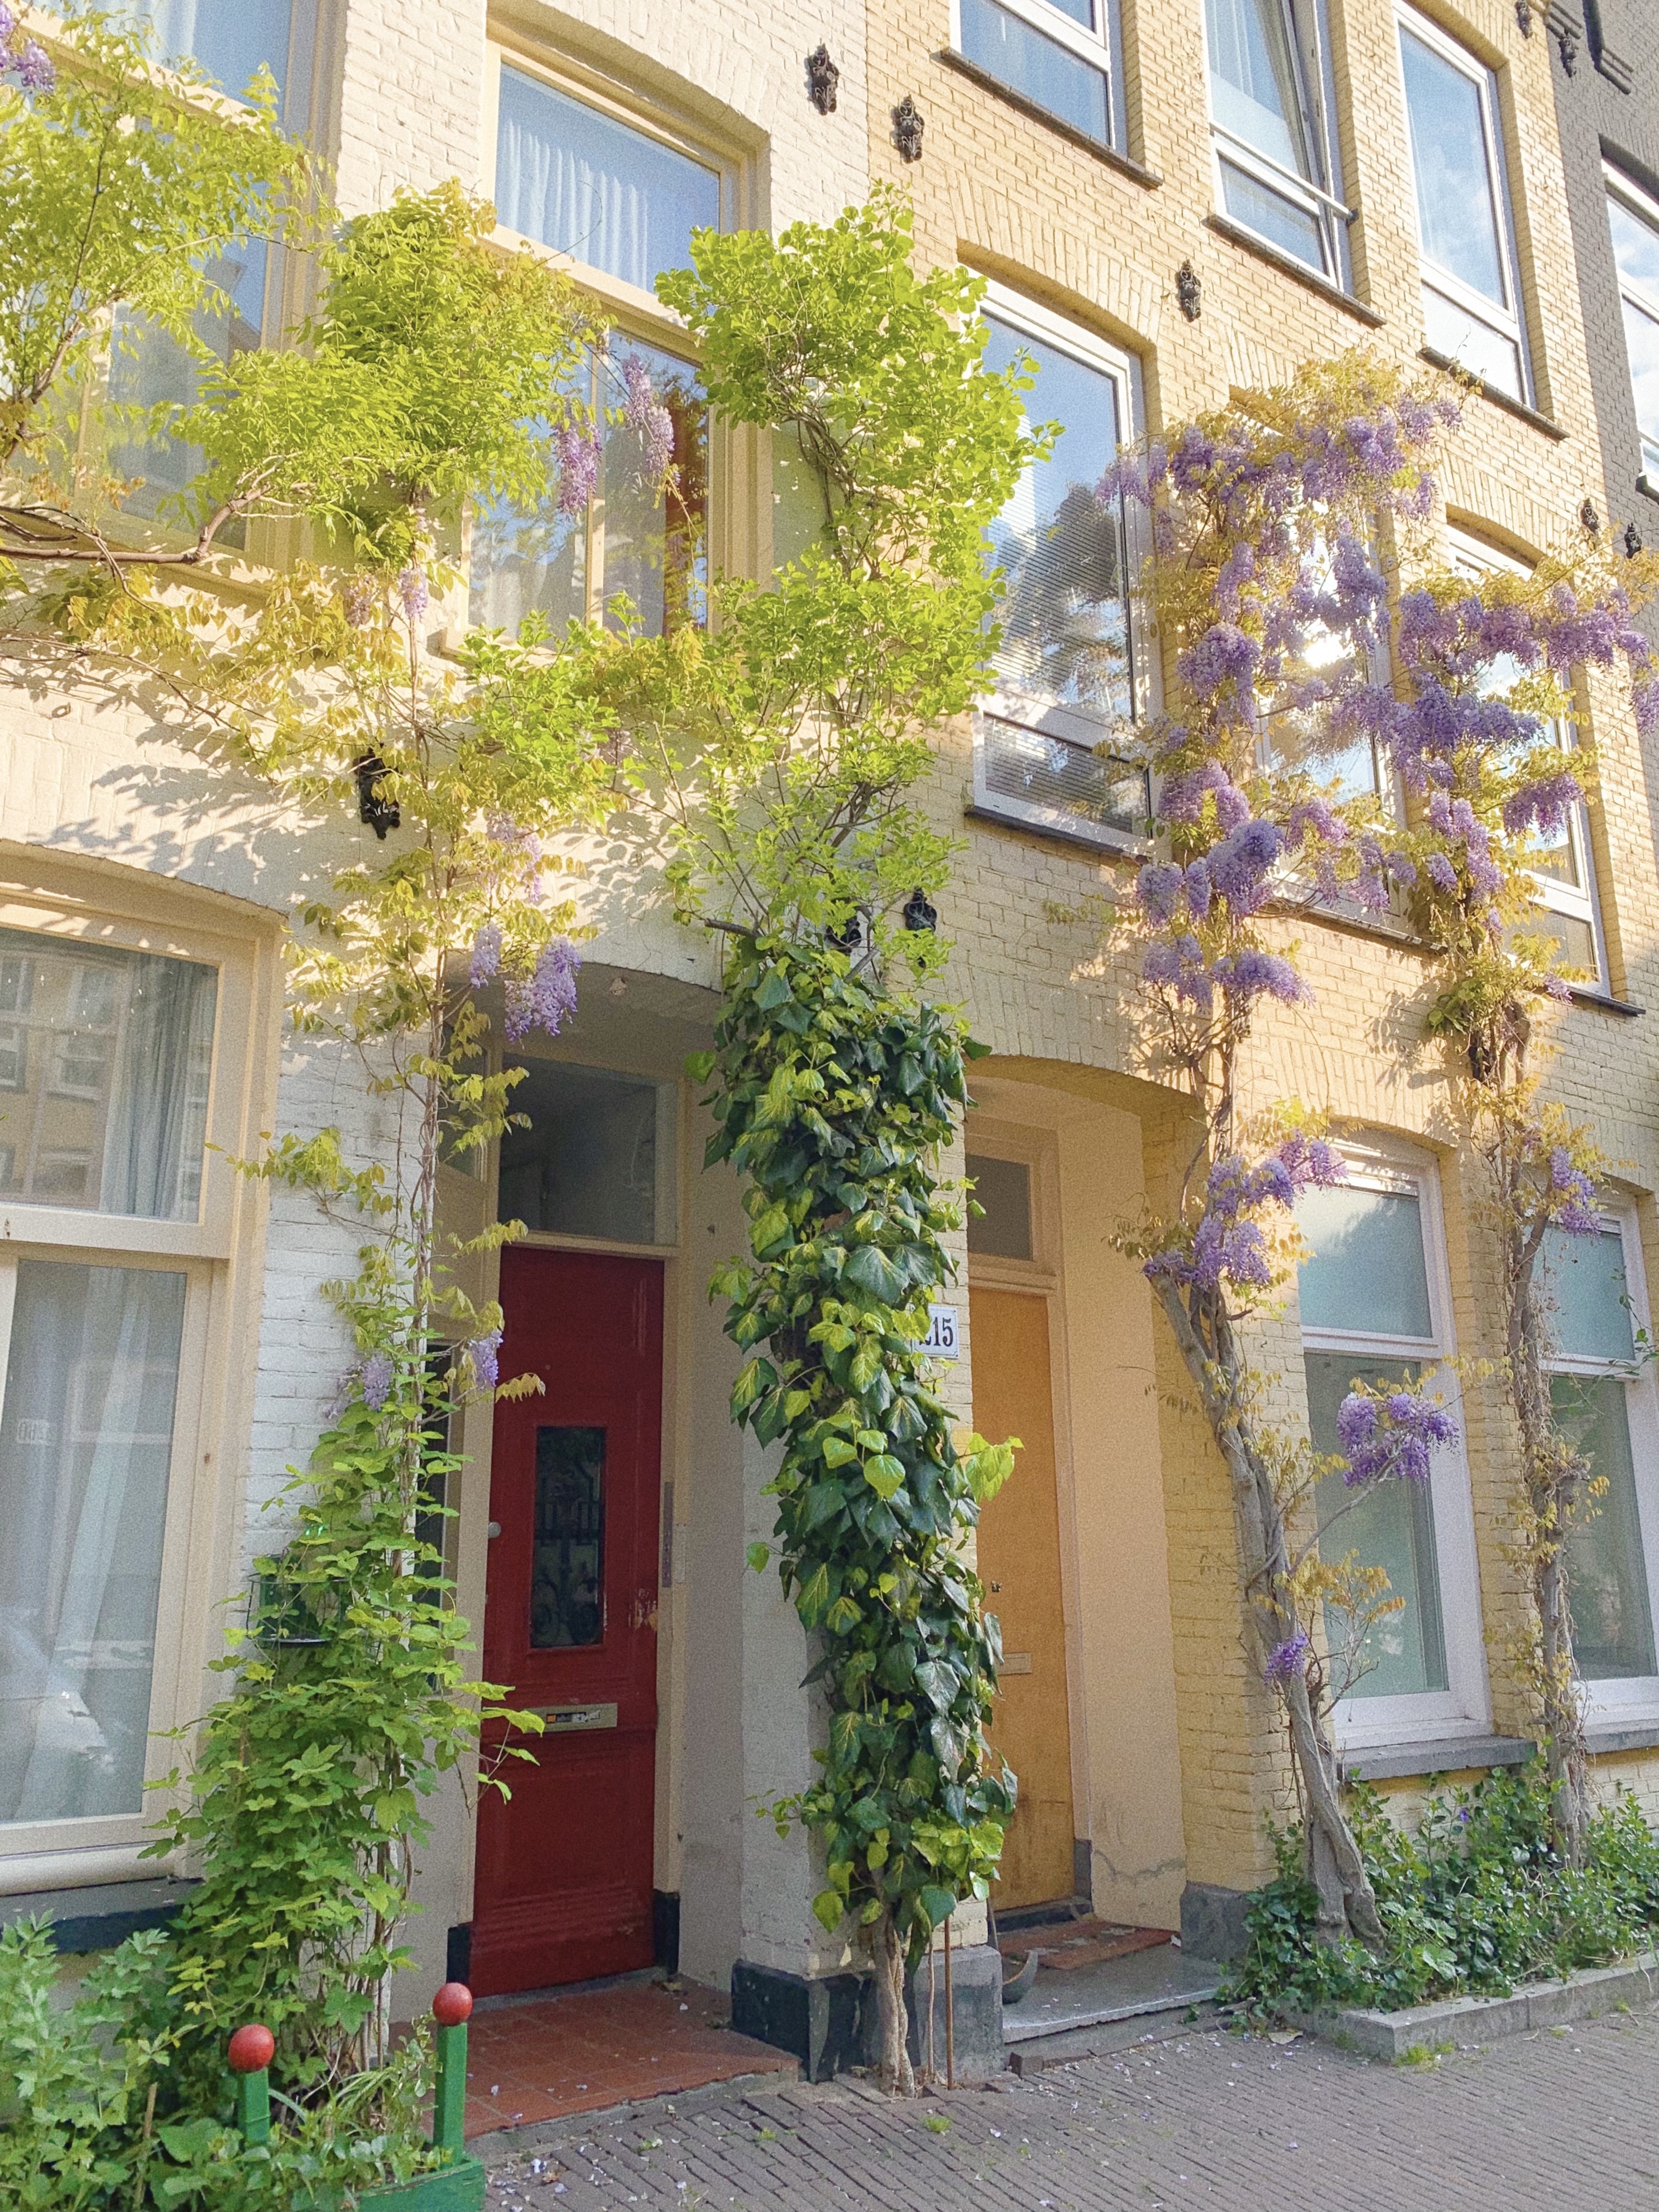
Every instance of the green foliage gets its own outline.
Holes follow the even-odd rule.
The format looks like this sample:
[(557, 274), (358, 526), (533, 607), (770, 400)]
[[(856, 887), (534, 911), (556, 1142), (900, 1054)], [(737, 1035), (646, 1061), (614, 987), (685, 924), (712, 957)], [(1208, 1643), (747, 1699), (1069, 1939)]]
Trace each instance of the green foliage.
[(1568, 1865), (1553, 1844), (1551, 1782), (1540, 1762), (1522, 1770), (1497, 1771), (1472, 1787), (1431, 1796), (1415, 1837), (1395, 1825), (1374, 1788), (1356, 1787), (1349, 1801), (1353, 1826), (1374, 1887), (1387, 1944), (1380, 1957), (1351, 1942), (1330, 1946), (1316, 1936), (1316, 1897), (1305, 1873), (1303, 1840), (1296, 1831), (1278, 1835), (1279, 1874), (1250, 1902), (1248, 1949), (1223, 1993), (1258, 2014), (1358, 2005), (1393, 2010), (1454, 1995), (1504, 1995), (1520, 1984), (1607, 1963), (1650, 1942), (1659, 1923), (1659, 1841), (1633, 1799), (1623, 1793), (1589, 1818), (1582, 1866)]
[(937, 1186), (932, 1162), (966, 1100), (960, 1024), (933, 1006), (908, 1003), (851, 969), (844, 954), (781, 938), (741, 944), (732, 959), (714, 1062), (715, 1132), (708, 1155), (745, 1174), (753, 1261), (722, 1269), (714, 1288), (731, 1301), (726, 1330), (750, 1356), (733, 1388), (733, 1415), (763, 1442), (784, 1447), (777, 1476), (779, 1572), (819, 1654), (807, 1680), (823, 1687), (830, 1711), (820, 1781), (776, 1808), (781, 1826), (796, 1816), (823, 1839), (828, 1883), (813, 1908), (828, 1930), (890, 1917), (913, 1959), (963, 1894), (987, 1895), (1013, 1800), (1013, 1781), (983, 1744), (1000, 1645), (960, 1550), (985, 1490), (1006, 1472), (1006, 1454), (981, 1444), (964, 1460), (918, 1341), (927, 1332), (927, 1304), (949, 1277), (940, 1237), (958, 1218)]
[(149, 63), (149, 36), (94, 9), (70, 7), (56, 50), (56, 84), (36, 93), (0, 84), (0, 472), (12, 480), (8, 494), (52, 509), (100, 489), (76, 476), (73, 456), (81, 435), (79, 395), (100, 383), (112, 311), (147, 317), (192, 353), (207, 357), (200, 326), (228, 312), (228, 301), (212, 270), (238, 241), (278, 235), (307, 185), (307, 156), (277, 128), (275, 86), (263, 70), (236, 108), (212, 92), (194, 64), (161, 73)]

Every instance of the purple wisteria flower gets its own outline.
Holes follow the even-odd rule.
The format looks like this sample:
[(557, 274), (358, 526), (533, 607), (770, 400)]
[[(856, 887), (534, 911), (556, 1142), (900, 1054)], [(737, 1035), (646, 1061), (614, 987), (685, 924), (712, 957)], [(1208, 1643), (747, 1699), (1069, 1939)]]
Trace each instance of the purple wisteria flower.
[(419, 563), (410, 562), (398, 575), (397, 584), (406, 619), (412, 629), (426, 612), (429, 601), (429, 587), (425, 570)]
[(1309, 1000), (1313, 995), (1290, 961), (1262, 949), (1248, 947), (1235, 955), (1227, 955), (1216, 961), (1211, 971), (1217, 983), (1236, 997), (1271, 996), (1285, 1004), (1292, 1005)]
[(1213, 1164), (1206, 1179), (1204, 1212), (1194, 1232), (1190, 1249), (1176, 1245), (1146, 1260), (1142, 1269), (1148, 1278), (1214, 1290), (1224, 1282), (1237, 1291), (1271, 1288), (1272, 1271), (1266, 1236), (1258, 1222), (1247, 1217), (1269, 1203), (1290, 1210), (1302, 1189), (1343, 1182), (1346, 1170), (1341, 1158), (1326, 1141), (1295, 1131), (1249, 1168), (1240, 1153), (1227, 1154)]
[(1275, 823), (1259, 817), (1238, 824), (1206, 857), (1212, 886), (1238, 912), (1252, 912), (1264, 896), (1267, 876), (1284, 848), (1284, 835)]
[(1207, 917), (1211, 907), (1213, 888), (1212, 878), (1206, 861), (1201, 858), (1190, 862), (1184, 872), (1184, 892), (1188, 910), (1194, 921), (1201, 921)]
[(1270, 1684), (1285, 1682), (1305, 1674), (1311, 1652), (1310, 1640), (1305, 1632), (1297, 1628), (1288, 1638), (1274, 1646), (1268, 1655), (1264, 1668), (1264, 1679)]
[(553, 442), (559, 482), (556, 500), (557, 513), (573, 517), (585, 512), (595, 492), (601, 457), (601, 443), (595, 432), (583, 425), (568, 425), (556, 431)]
[(1200, 817), (1206, 794), (1213, 794), (1218, 822), (1224, 836), (1250, 818), (1249, 801), (1218, 761), (1207, 760), (1188, 770), (1170, 776), (1164, 786), (1160, 804), (1164, 819), (1173, 823), (1196, 823)]
[(1181, 652), (1176, 664), (1182, 681), (1200, 699), (1212, 699), (1224, 687), (1231, 685), (1241, 697), (1249, 690), (1261, 656), (1261, 644), (1231, 623), (1216, 623), (1192, 646)]
[(363, 1362), (361, 1372), (361, 1388), (363, 1402), (370, 1411), (378, 1412), (383, 1408), (390, 1394), (394, 1371), (392, 1356), (385, 1351), (378, 1351), (368, 1355)]
[(1347, 1462), (1342, 1478), (1350, 1487), (1392, 1478), (1425, 1483), (1430, 1479), (1431, 1450), (1455, 1441), (1457, 1426), (1443, 1407), (1413, 1391), (1401, 1389), (1381, 1400), (1357, 1391), (1344, 1398), (1337, 1416), (1337, 1438)]
[(1137, 882), (1137, 893), (1143, 910), (1152, 922), (1161, 927), (1172, 921), (1185, 891), (1184, 871), (1177, 865), (1150, 864), (1141, 868)]
[(568, 939), (557, 939), (543, 947), (530, 978), (509, 980), (506, 992), (505, 1030), (508, 1042), (520, 1042), (533, 1026), (541, 1028), (550, 1037), (557, 1036), (564, 1020), (575, 1011), (577, 1001), (576, 977), (581, 963), (576, 947)]
[(1455, 894), (1460, 885), (1456, 867), (1448, 854), (1437, 849), (1427, 856), (1425, 866), (1430, 878), (1441, 890), (1449, 894)]
[(347, 623), (355, 628), (363, 628), (372, 618), (376, 594), (373, 580), (368, 576), (357, 575), (352, 577), (343, 587), (342, 597)]
[(52, 89), (56, 82), (55, 70), (49, 56), (37, 40), (28, 39), (13, 64), (21, 83), (27, 90), (43, 92)]
[(5, 0), (0, 0), (0, 47), (8, 47), (16, 27), (16, 17), (10, 7), (5, 4)]
[(499, 1379), (498, 1352), (502, 1340), (502, 1332), (496, 1328), (467, 1342), (465, 1352), (477, 1385), (486, 1389), (495, 1389)]
[(1572, 1235), (1598, 1235), (1602, 1225), (1595, 1206), (1595, 1182), (1588, 1174), (1573, 1164), (1565, 1147), (1555, 1146), (1551, 1152), (1551, 1189), (1557, 1200), (1551, 1215), (1554, 1225)]
[(1534, 825), (1543, 836), (1558, 836), (1566, 824), (1572, 806), (1583, 797), (1582, 787), (1570, 772), (1564, 771), (1526, 786), (1505, 800), (1501, 811), (1505, 830), (1512, 836), (1521, 836)]
[(642, 441), (642, 471), (648, 482), (659, 485), (666, 478), (673, 460), (674, 426), (671, 411), (657, 398), (648, 366), (641, 356), (631, 354), (623, 363), (623, 373), (626, 395), (623, 411), (625, 423)]
[(1143, 958), (1143, 976), (1149, 984), (1173, 989), (1180, 999), (1208, 1007), (1212, 997), (1212, 982), (1203, 960), (1202, 951), (1198, 939), (1188, 932), (1170, 939), (1149, 945)]
[(502, 948), (502, 930), (494, 923), (482, 926), (475, 939), (469, 965), (469, 981), (471, 989), (477, 991), (484, 988), (499, 971)]

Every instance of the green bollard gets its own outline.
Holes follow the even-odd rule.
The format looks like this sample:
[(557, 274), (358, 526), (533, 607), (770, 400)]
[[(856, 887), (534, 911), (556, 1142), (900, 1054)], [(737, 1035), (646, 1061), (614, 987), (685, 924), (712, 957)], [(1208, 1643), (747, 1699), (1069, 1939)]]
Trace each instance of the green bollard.
[(451, 1981), (441, 1987), (434, 1998), (437, 2072), (434, 2112), (433, 2144), (449, 2161), (463, 2155), (468, 2039), (467, 2023), (473, 2006), (471, 1992), (464, 1984)]
[(270, 2131), (268, 2068), (275, 2051), (274, 2036), (263, 2025), (247, 2024), (235, 2031), (230, 2038), (228, 2051), (228, 2065), (236, 2077), (236, 2124), (246, 2142), (252, 2148), (267, 2145)]

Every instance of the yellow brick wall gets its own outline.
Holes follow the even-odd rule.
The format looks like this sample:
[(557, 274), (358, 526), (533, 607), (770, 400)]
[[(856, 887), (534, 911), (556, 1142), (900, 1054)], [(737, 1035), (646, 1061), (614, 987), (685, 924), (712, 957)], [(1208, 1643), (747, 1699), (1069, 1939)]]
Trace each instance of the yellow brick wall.
[[(1148, 184), (997, 97), (938, 58), (951, 40), (948, 0), (870, 0), (867, 25), (871, 172), (910, 191), (922, 261), (960, 258), (1136, 356), (1153, 429), (1359, 343), (1415, 368), (1423, 338), (1414, 213), (1392, 0), (1330, 0), (1328, 16), (1356, 294), (1380, 326), (1216, 232), (1200, 0), (1122, 0), (1130, 155), (1162, 180)], [(1586, 497), (1607, 518), (1555, 123), (1547, 39), (1522, 36), (1510, 0), (1463, 0), (1424, 10), (1497, 72), (1538, 410), (1564, 435), (1477, 395), (1442, 476), (1445, 513), (1524, 556), (1571, 538)], [(981, 1036), (1024, 1067), (1113, 1069), (1143, 1109), (1149, 1190), (1177, 1174), (1172, 1118), (1139, 1075), (1131, 971), (1079, 911), (1124, 879), (1121, 865), (1024, 831), (963, 821), (972, 740), (964, 726), (944, 750), (931, 796), (940, 821), (968, 837), (943, 918), (958, 945), (951, 977)], [(1459, 1144), (1452, 1066), (1419, 1032), (1430, 988), (1419, 957), (1371, 933), (1304, 921), (1291, 930), (1316, 1004), (1263, 1017), (1244, 1077), (1246, 1109), (1291, 1093), (1366, 1127), (1415, 1139), (1440, 1158), (1457, 1347), (1472, 1362), (1498, 1352), (1479, 1166)], [(1228, 1484), (1166, 1329), (1158, 1327), (1161, 1429), (1188, 1879), (1246, 1886), (1267, 1870), (1264, 1820), (1291, 1809), (1280, 1730), (1243, 1637)], [(1584, 696), (1600, 765), (1592, 819), (1614, 994), (1646, 1004), (1659, 995), (1659, 904), (1650, 805), (1633, 727), (1617, 683), (1595, 677)], [(1658, 1263), (1652, 1194), (1659, 1181), (1659, 1025), (1579, 1005), (1559, 1018), (1550, 1085), (1595, 1131), (1641, 1203), (1643, 1233)], [(1504, 1539), (1515, 1471), (1508, 1417), (1498, 1385), (1471, 1373), (1463, 1385), (1494, 1727), (1522, 1733), (1527, 1709), (1506, 1658), (1526, 1612)], [(908, 94), (926, 118), (922, 158), (906, 165), (890, 140), (890, 110)], [(1644, 1754), (1608, 1766), (1659, 1805), (1659, 1756)], [(1188, 259), (1203, 283), (1201, 315), (1189, 323), (1176, 307), (1175, 273)], [(1294, 1312), (1268, 1337), (1284, 1365), (1295, 1360)]]

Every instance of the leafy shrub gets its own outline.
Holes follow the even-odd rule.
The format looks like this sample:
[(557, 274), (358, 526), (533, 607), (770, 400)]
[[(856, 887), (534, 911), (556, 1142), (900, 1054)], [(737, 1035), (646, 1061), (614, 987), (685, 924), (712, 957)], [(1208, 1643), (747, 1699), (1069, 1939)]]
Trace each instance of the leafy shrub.
[(1414, 1837), (1394, 1823), (1377, 1790), (1360, 1784), (1350, 1793), (1353, 1824), (1376, 1897), (1388, 1948), (1379, 1958), (1353, 1941), (1327, 1948), (1315, 1941), (1316, 1897), (1304, 1869), (1301, 1832), (1290, 1829), (1275, 1836), (1279, 1873), (1251, 1901), (1247, 1954), (1229, 1978), (1223, 1994), (1260, 2014), (1354, 2004), (1394, 2010), (1452, 1995), (1505, 1995), (1517, 1984), (1608, 1962), (1644, 1944), (1659, 1922), (1659, 1840), (1632, 1798), (1623, 1793), (1592, 1816), (1583, 1869), (1568, 1868), (1551, 1846), (1547, 1778), (1536, 1762), (1522, 1770), (1496, 1771), (1470, 1788), (1431, 1794)]

